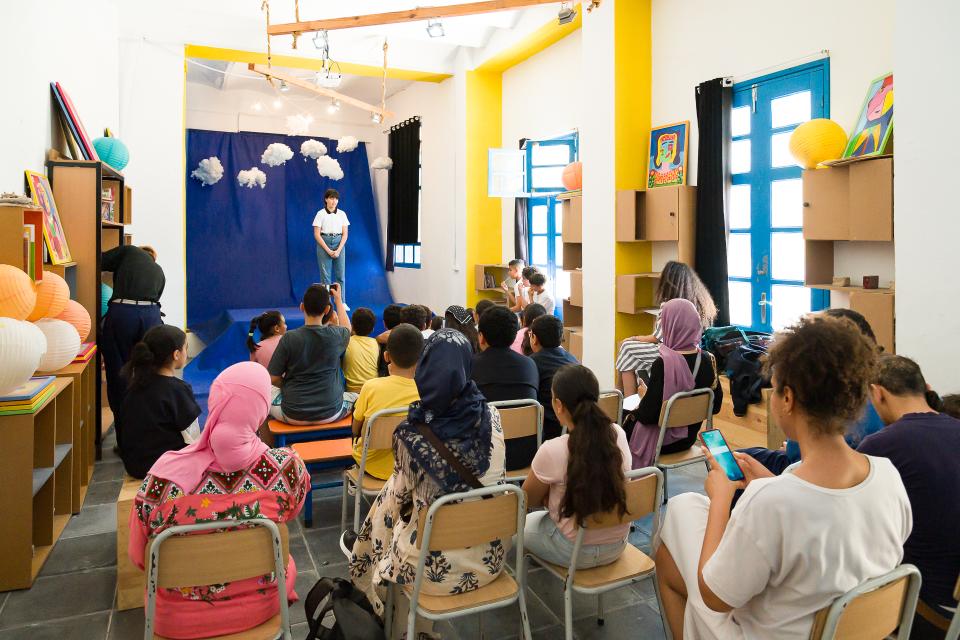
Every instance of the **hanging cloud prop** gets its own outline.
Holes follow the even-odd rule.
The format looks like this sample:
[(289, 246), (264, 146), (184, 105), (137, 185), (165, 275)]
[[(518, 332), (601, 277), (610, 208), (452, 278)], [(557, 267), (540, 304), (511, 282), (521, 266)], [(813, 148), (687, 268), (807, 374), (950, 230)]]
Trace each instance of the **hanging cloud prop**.
[(238, 173), (237, 178), (239, 184), (244, 187), (251, 188), (251, 189), (255, 186), (260, 186), (261, 189), (265, 188), (266, 180), (266, 175), (263, 171), (256, 167), (253, 167), (247, 170), (242, 170)]
[(224, 169), (220, 160), (216, 157), (210, 157), (200, 161), (198, 167), (190, 174), (192, 178), (200, 180), (203, 186), (212, 185), (216, 183), (223, 177)]
[(300, 114), (286, 116), (286, 122), (287, 134), (292, 136), (297, 135), (306, 135), (309, 127), (313, 120), (313, 116), (307, 116)]
[(293, 152), (287, 145), (280, 143), (272, 143), (266, 148), (261, 157), (261, 162), (273, 167), (281, 165), (293, 157)]
[(343, 136), (338, 140), (338, 144), (336, 150), (341, 153), (352, 151), (356, 149), (359, 143), (357, 138), (353, 136)]
[(344, 173), (338, 161), (335, 159), (328, 156), (322, 156), (317, 159), (317, 167), (318, 171), (321, 176), (328, 177), (333, 180), (339, 180), (344, 177)]
[(327, 147), (322, 143), (315, 139), (311, 139), (303, 142), (300, 148), (300, 152), (304, 157), (315, 159), (327, 154)]
[(388, 170), (392, 169), (393, 163), (392, 159), (385, 156), (381, 156), (374, 159), (370, 166), (375, 170)]

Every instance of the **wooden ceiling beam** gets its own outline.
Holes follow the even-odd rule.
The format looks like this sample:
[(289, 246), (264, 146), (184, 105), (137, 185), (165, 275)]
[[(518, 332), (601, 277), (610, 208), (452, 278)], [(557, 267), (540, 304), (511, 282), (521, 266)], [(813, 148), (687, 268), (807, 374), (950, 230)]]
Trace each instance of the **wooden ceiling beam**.
[(393, 112), (362, 101), (334, 90), (319, 86), (313, 83), (280, 71), (274, 70), (265, 65), (249, 63), (248, 69), (265, 77), (283, 81), (288, 85), (295, 86), (323, 97), (337, 99), (343, 104), (349, 105), (373, 113), (380, 113), (385, 119), (396, 116)]
[(484, 1), (444, 6), (422, 7), (384, 13), (352, 16), (336, 18), (269, 25), (268, 34), (272, 36), (299, 34), (310, 32), (382, 25), (481, 14), (516, 9), (538, 5), (555, 3), (560, 0), (486, 0)]

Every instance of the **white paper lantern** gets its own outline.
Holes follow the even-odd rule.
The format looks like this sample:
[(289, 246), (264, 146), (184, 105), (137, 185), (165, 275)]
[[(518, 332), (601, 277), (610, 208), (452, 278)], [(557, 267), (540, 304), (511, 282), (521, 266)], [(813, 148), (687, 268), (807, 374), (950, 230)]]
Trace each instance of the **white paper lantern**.
[(0, 386), (0, 394), (6, 394), (27, 381), (37, 369), (46, 348), (46, 340), (44, 334), (31, 323), (0, 317)]
[(80, 348), (80, 337), (73, 325), (62, 320), (45, 318), (34, 323), (45, 335), (47, 342), (47, 349), (40, 362), (38, 370), (45, 372), (56, 371), (70, 364), (77, 355)]

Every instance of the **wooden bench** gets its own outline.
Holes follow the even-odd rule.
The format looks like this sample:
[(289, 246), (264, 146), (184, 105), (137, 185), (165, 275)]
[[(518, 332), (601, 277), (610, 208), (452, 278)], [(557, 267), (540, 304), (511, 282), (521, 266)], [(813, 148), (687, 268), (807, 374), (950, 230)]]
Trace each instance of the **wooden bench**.
[[(346, 468), (354, 465), (352, 438), (331, 439), (297, 443), (292, 445), (293, 450), (302, 458), (309, 470), (317, 470), (333, 468)], [(317, 489), (337, 487), (342, 485), (342, 480), (322, 483), (315, 483), (311, 480), (303, 510), (304, 522), (307, 527), (312, 527), (313, 506), (312, 501), (313, 497), (312, 492)]]
[(136, 495), (143, 481), (124, 474), (124, 481), (117, 500), (117, 610), (125, 610), (143, 607), (146, 584), (144, 572), (131, 562), (128, 554), (129, 532), (129, 520)]
[(308, 425), (294, 425), (272, 419), (267, 422), (267, 431), (273, 441), (267, 443), (277, 448), (286, 446), (291, 443), (334, 438), (338, 438), (351, 435), (352, 421), (352, 413), (338, 421), (326, 424)]

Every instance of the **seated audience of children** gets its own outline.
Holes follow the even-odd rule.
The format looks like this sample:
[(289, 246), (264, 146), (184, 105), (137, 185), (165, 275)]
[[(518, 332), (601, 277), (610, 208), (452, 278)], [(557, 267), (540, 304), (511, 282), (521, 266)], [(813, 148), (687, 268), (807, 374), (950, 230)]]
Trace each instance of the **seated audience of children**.
[(529, 328), (534, 320), (546, 314), (546, 311), (542, 305), (534, 303), (527, 306), (520, 315), (521, 327), (511, 347), (511, 349), (518, 353), (529, 356), (532, 352), (530, 347)]
[(516, 288), (517, 296), (513, 304), (508, 307), (511, 312), (520, 313), (525, 306), (530, 302), (530, 295), (529, 291), (530, 285), (530, 277), (539, 272), (538, 268), (531, 266), (527, 266), (520, 270), (521, 275), (519, 284)]
[(479, 319), (485, 311), (497, 305), (492, 299), (485, 298), (478, 301), (473, 311), (474, 321), (475, 326), (479, 326)]
[(377, 341), (380, 347), (380, 353), (378, 359), (378, 375), (382, 377), (389, 375), (386, 362), (384, 361), (383, 354), (390, 331), (401, 322), (400, 317), (401, 306), (396, 304), (391, 304), (384, 307), (383, 320), (385, 330), (376, 337)]
[(555, 308), (555, 302), (552, 296), (547, 290), (547, 281), (546, 276), (542, 273), (538, 272), (531, 275), (529, 279), (529, 287), (527, 290), (528, 299), (524, 302), (523, 307), (533, 304), (540, 304), (544, 309), (546, 314), (553, 315)]
[(458, 305), (451, 305), (446, 310), (444, 316), (444, 323), (446, 328), (451, 328), (461, 332), (469, 341), (474, 354), (479, 352), (479, 341), (476, 322), (473, 312)]
[(350, 339), (350, 322), (337, 284), (327, 286), (316, 284), (310, 286), (304, 294), (300, 307), (305, 317), (305, 326), (287, 332), (281, 339), (268, 367), (272, 383), (280, 391), (273, 400), (270, 412), (272, 417), (287, 423), (303, 425), (335, 422), (350, 413), (357, 394), (345, 391), (341, 362)]
[[(250, 355), (250, 360), (257, 362), (266, 368), (281, 338), (287, 329), (284, 316), (278, 311), (273, 310), (262, 313), (251, 321), (246, 342)], [(260, 331), (260, 342), (254, 341), (255, 331)]]
[[(178, 328), (170, 325), (159, 325), (147, 331), (142, 341), (134, 346), (130, 359), (121, 372), (128, 384), (121, 411), (115, 418), (118, 444), (126, 472), (136, 478), (143, 478), (158, 458), (168, 451), (181, 449), (199, 435), (199, 429), (195, 423), (201, 412), (190, 385), (175, 376), (176, 370), (183, 368), (187, 362), (186, 334)], [(194, 433), (189, 434), (192, 424)]]
[[(390, 374), (386, 377), (369, 379), (363, 386), (353, 409), (353, 458), (359, 464), (363, 451), (363, 437), (366, 420), (376, 412), (397, 407), (406, 407), (419, 399), (415, 378), (416, 363), (423, 348), (424, 340), (420, 331), (408, 324), (399, 324), (391, 331), (384, 356), (388, 364)], [(393, 471), (394, 461), (391, 450), (370, 449), (367, 453), (365, 473), (382, 480), (387, 479)]]
[(433, 332), (437, 331), (443, 328), (444, 324), (444, 318), (440, 316), (435, 315), (432, 319), (430, 323), (430, 330)]
[(411, 304), (402, 308), (400, 314), (401, 322), (412, 325), (422, 332), (425, 338), (429, 336), (429, 325), (430, 319), (426, 307), (416, 304)]
[(378, 361), (380, 354), (379, 344), (375, 338), (369, 337), (377, 320), (371, 308), (359, 307), (353, 311), (351, 319), (351, 335), (342, 362), (343, 372), (348, 392), (359, 393), (365, 382), (378, 376)]
[(561, 346), (563, 331), (562, 321), (551, 315), (544, 315), (534, 320), (530, 328), (530, 345), (533, 352), (530, 357), (536, 366), (539, 378), (538, 399), (544, 410), (543, 439), (555, 438), (561, 434), (562, 427), (553, 407), (552, 387), (555, 374), (562, 367), (569, 364), (577, 364), (576, 358)]
[(524, 261), (520, 259), (513, 259), (508, 262), (508, 278), (501, 283), (501, 287), (506, 295), (506, 302), (508, 307), (512, 307), (516, 305), (522, 294), (523, 280), (521, 271), (524, 269)]

